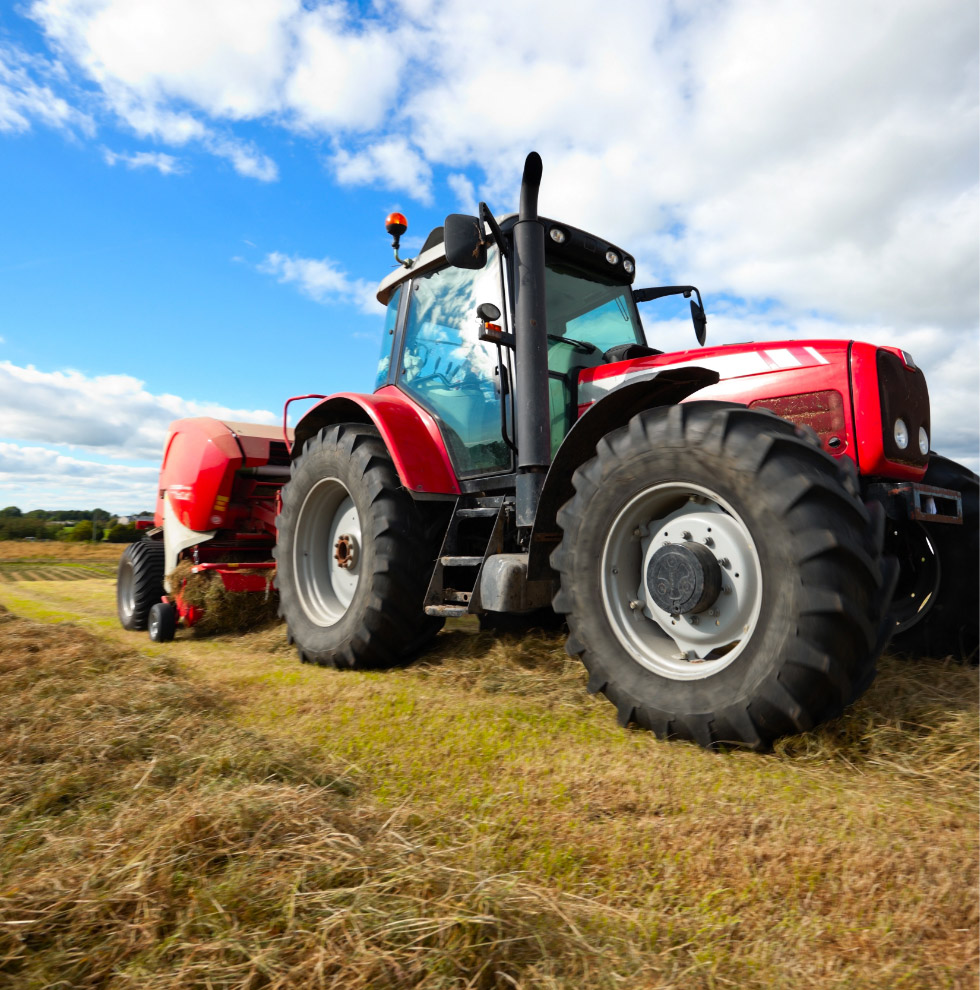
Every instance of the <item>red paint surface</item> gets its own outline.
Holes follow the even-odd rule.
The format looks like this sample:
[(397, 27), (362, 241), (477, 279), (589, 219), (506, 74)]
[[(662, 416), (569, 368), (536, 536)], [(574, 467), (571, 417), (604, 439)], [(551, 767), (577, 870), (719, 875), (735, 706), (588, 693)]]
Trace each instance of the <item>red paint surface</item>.
[(329, 408), (340, 400), (353, 402), (363, 409), (378, 429), (385, 444), (390, 453), (400, 480), (405, 488), (415, 492), (458, 494), (460, 490), (447, 452), (437, 425), (432, 416), (394, 386), (388, 385), (371, 395), (352, 393), (338, 393), (320, 403), (308, 412), (307, 417)]
[[(698, 391), (683, 401), (728, 400), (745, 404), (826, 391), (835, 391), (841, 395), (844, 429), (822, 437), (826, 451), (836, 457), (847, 456), (857, 463), (863, 475), (880, 475), (903, 480), (920, 480), (926, 467), (914, 467), (889, 461), (884, 457), (875, 345), (843, 340), (805, 340), (764, 342), (701, 348), (652, 356), (584, 370), (580, 377), (580, 385), (612, 379), (627, 373), (689, 365), (713, 368), (721, 377), (718, 383)], [(780, 351), (788, 351), (791, 360), (799, 361), (798, 367), (779, 367), (787, 359)], [(826, 445), (831, 436), (838, 436), (844, 443), (835, 449)], [(806, 349), (811, 348), (828, 362), (823, 364)], [(848, 364), (848, 347), (852, 348), (850, 368)], [(901, 355), (895, 347), (885, 349)], [(579, 407), (580, 416), (587, 405)]]

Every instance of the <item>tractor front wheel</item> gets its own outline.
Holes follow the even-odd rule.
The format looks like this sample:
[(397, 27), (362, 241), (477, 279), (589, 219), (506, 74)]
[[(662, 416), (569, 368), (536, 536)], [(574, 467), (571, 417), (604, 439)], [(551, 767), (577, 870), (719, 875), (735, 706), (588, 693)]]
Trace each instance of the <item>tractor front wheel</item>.
[(762, 750), (780, 735), (805, 731), (842, 711), (871, 681), (887, 595), (880, 567), (881, 536), (856, 494), (855, 478), (792, 425), (769, 414), (705, 401), (645, 411), (598, 443), (596, 455), (573, 475), (574, 496), (558, 514), (564, 537), (551, 559), (561, 578), (554, 608), (568, 617), (570, 654), (580, 656), (589, 672), (589, 690), (603, 692), (616, 706), (621, 724), (633, 723), (667, 737), (687, 738), (707, 747), (731, 743)]
[(291, 481), (282, 489), (282, 510), (278, 520), (277, 577), (281, 611), (302, 660), (349, 670), (388, 667), (409, 661), (441, 628), (443, 620), (426, 616), (423, 601), (437, 553), (430, 527), (410, 495), (402, 488), (387, 449), (374, 428), (363, 424), (343, 424), (325, 428), (309, 440), (292, 467)]

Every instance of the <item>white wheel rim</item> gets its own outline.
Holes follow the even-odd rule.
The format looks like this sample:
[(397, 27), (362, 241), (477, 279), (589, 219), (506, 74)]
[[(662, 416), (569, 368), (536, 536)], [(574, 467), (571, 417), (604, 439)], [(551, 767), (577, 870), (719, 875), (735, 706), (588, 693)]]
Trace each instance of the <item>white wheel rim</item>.
[[(615, 635), (629, 655), (646, 669), (672, 680), (698, 680), (712, 676), (731, 664), (743, 652), (758, 624), (762, 601), (763, 579), (759, 557), (747, 527), (729, 503), (710, 490), (694, 484), (671, 483), (653, 486), (636, 495), (618, 514), (609, 529), (600, 560), (602, 605)], [(706, 611), (695, 615), (673, 615), (656, 604), (648, 591), (644, 578), (650, 558), (662, 545), (686, 542), (706, 544), (721, 564), (722, 591)]]
[(127, 560), (124, 566), (120, 567), (117, 577), (117, 603), (124, 618), (128, 618), (135, 610), (134, 573), (134, 569), (131, 560)]
[[(293, 552), (293, 566), (298, 597), (304, 611), (311, 621), (321, 626), (332, 626), (341, 619), (352, 601), (358, 585), (362, 559), (362, 542), (359, 516), (347, 488), (336, 477), (317, 481), (299, 508)], [(345, 556), (351, 547), (354, 551), (350, 557)], [(341, 546), (341, 561), (336, 557)]]

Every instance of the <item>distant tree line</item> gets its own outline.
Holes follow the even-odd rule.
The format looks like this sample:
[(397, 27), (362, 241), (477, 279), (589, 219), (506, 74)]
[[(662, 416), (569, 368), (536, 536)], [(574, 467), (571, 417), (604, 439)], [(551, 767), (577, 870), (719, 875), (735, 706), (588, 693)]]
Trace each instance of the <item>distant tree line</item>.
[(99, 540), (112, 543), (128, 543), (139, 539), (140, 534), (133, 523), (121, 524), (117, 515), (100, 508), (89, 510), (50, 510), (36, 509), (25, 512), (15, 505), (0, 509), (0, 541), (23, 539), (50, 540), (55, 539), (76, 542)]

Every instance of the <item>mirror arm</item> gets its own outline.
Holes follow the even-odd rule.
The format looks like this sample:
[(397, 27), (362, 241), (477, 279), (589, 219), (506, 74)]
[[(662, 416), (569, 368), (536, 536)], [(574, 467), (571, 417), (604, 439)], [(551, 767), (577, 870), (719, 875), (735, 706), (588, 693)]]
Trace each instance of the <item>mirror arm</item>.
[(685, 285), (673, 286), (655, 287), (632, 290), (633, 297), (635, 302), (645, 302), (671, 295), (682, 294), (686, 297), (689, 297), (692, 291), (698, 294), (698, 298), (700, 303), (700, 294), (695, 286)]
[(509, 251), (506, 241), (498, 224), (486, 203), (481, 201), (479, 205), (479, 218), (481, 222), (487, 224), (503, 258), (508, 257)]

